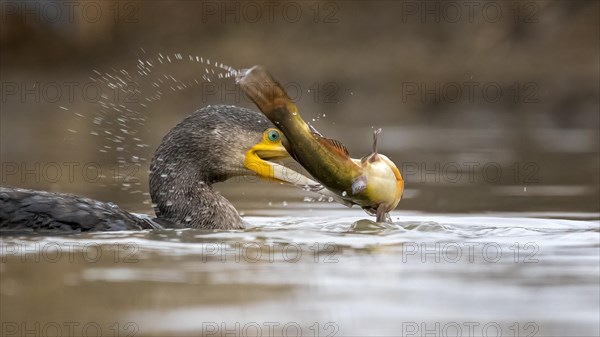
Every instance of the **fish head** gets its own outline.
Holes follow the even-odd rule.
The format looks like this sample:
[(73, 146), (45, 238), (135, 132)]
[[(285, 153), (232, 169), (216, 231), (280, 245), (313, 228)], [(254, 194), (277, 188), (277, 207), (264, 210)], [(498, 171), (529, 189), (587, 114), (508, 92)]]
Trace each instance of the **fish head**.
[(373, 153), (364, 157), (360, 161), (360, 165), (362, 169), (366, 184), (364, 192), (372, 206), (362, 207), (369, 212), (374, 213), (379, 205), (384, 204), (386, 212), (392, 211), (398, 204), (402, 196), (404, 188), (404, 183), (400, 171), (396, 166), (387, 156), (377, 153)]

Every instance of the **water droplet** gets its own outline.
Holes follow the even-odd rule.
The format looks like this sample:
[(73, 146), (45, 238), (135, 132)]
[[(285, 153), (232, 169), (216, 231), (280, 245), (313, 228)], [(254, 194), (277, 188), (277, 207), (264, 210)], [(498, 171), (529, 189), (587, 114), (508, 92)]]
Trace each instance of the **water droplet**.
[(288, 205), (289, 204), (285, 201), (283, 201), (282, 204), (284, 207)]
[(334, 198), (332, 197), (330, 197), (326, 200), (329, 202), (333, 202)]
[(272, 202), (268, 202), (268, 206), (272, 206)]
[(347, 196), (347, 192), (345, 191), (343, 191), (342, 194), (343, 197)]
[(166, 206), (172, 206), (173, 204), (173, 202), (171, 201), (167, 201), (166, 204)]

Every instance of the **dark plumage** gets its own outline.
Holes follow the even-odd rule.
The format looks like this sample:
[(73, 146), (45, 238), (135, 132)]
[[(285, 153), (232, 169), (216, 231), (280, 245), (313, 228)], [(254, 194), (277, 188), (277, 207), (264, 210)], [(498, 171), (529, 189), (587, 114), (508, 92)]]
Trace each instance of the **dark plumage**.
[(233, 206), (222, 196), (212, 189), (212, 184), (239, 175), (252, 174), (243, 165), (245, 151), (262, 139), (262, 133), (268, 128), (274, 127), (262, 114), (252, 110), (231, 106), (208, 106), (192, 113), (171, 130), (163, 139), (155, 153), (150, 166), (150, 192), (155, 208), (158, 223), (142, 219), (120, 209), (116, 205), (68, 194), (45, 192), (6, 187), (0, 187), (0, 229), (3, 234), (18, 231), (104, 231), (150, 229), (160, 227), (183, 227), (217, 229), (244, 229), (243, 221)]
[(211, 185), (216, 182), (220, 182), (232, 177), (249, 174), (248, 170), (243, 167), (244, 153), (254, 144), (260, 141), (265, 130), (274, 127), (262, 114), (252, 110), (231, 106), (209, 106), (188, 116), (166, 135), (154, 154), (150, 168), (150, 192), (157, 216), (167, 220), (183, 222), (186, 227), (203, 228), (239, 229), (244, 227), (242, 220), (233, 206), (223, 197), (212, 189)]
[(24, 232), (71, 232), (129, 230), (151, 229), (158, 225), (142, 219), (120, 209), (116, 205), (68, 194), (4, 187), (0, 187), (0, 228), (3, 233)]

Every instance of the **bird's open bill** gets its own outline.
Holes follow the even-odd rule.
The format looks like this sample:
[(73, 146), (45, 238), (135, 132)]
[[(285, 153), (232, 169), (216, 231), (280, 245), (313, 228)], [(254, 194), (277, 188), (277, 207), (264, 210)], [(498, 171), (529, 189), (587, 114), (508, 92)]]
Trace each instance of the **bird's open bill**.
[(339, 199), (350, 205), (357, 204), (369, 213), (377, 215), (377, 221), (389, 220), (388, 213), (396, 207), (400, 200), (404, 186), (401, 175), (394, 163), (385, 156), (377, 153), (377, 131), (374, 136), (373, 153), (359, 159), (351, 158), (345, 146), (338, 141), (324, 137), (302, 119), (295, 104), (291, 101), (282, 86), (260, 65), (240, 73), (236, 80), (242, 89), (258, 107), (283, 133), (286, 137), (282, 143), (292, 157), (297, 161), (320, 183)]
[(266, 180), (286, 183), (308, 190), (316, 192), (323, 190), (323, 186), (314, 180), (291, 168), (272, 161), (291, 157), (282, 143), (286, 136), (281, 135), (279, 130), (271, 128), (263, 132), (263, 138), (257, 143), (252, 146), (244, 155), (244, 167), (253, 172), (259, 177)]

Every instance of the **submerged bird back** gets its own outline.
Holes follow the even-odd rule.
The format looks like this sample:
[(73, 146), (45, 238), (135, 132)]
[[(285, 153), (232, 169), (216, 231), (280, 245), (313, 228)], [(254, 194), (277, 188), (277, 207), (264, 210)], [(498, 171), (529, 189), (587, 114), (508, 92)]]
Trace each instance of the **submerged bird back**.
[(115, 204), (102, 202), (69, 194), (40, 191), (7, 187), (0, 187), (0, 232), (4, 234), (30, 232), (77, 232), (131, 230), (149, 229), (154, 228), (150, 223), (120, 209)]

